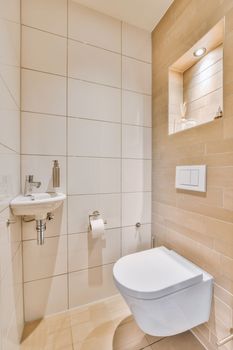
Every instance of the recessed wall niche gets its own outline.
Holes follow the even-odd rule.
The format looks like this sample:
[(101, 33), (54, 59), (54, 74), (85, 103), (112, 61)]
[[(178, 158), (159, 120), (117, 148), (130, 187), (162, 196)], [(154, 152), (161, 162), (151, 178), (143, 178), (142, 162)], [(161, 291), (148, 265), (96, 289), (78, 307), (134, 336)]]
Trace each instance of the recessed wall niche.
[(174, 63), (169, 68), (169, 114), (168, 133), (171, 134), (212, 121), (216, 118), (221, 118), (223, 114), (223, 51), (224, 29), (224, 19), (222, 19), (190, 49)]

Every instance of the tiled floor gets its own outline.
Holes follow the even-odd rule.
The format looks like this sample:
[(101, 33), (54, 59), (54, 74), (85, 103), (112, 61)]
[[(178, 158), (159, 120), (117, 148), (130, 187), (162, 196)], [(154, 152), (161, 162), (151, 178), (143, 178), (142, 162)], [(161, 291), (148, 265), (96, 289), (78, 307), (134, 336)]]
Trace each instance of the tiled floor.
[(205, 350), (190, 332), (172, 337), (166, 338), (153, 337), (145, 334), (137, 327), (125, 303), (120, 296), (116, 296), (98, 303), (72, 310), (40, 320), (29, 323), (25, 328), (21, 348), (23, 350), (142, 350), (188, 350)]

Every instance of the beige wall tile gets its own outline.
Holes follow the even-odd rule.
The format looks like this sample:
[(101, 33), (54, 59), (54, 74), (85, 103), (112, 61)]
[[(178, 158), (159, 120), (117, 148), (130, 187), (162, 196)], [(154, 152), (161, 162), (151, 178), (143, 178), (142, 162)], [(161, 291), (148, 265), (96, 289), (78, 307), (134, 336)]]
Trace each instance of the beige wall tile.
[[(177, 251), (212, 274), (216, 280), (217, 302), (212, 308), (211, 323), (201, 327), (195, 328), (194, 333), (201, 340), (208, 350), (215, 349), (216, 339), (226, 335), (226, 325), (232, 312), (231, 296), (233, 289), (232, 280), (230, 274), (233, 249), (232, 230), (232, 207), (231, 203), (232, 177), (231, 170), (232, 162), (231, 158), (232, 142), (232, 83), (232, 39), (229, 34), (232, 12), (232, 4), (225, 2), (221, 4), (209, 1), (202, 15), (198, 15), (198, 9), (201, 5), (201, 1), (182, 1), (174, 2), (152, 34), (153, 58), (153, 147), (153, 200), (152, 211), (154, 220), (152, 231), (157, 235), (157, 241)], [(218, 22), (224, 15), (226, 20), (223, 63), (224, 67), (223, 85), (224, 91), (224, 118), (220, 120), (168, 137), (167, 132), (168, 125), (167, 116), (168, 85), (167, 74), (169, 66), (174, 62)], [(174, 177), (175, 165), (207, 164), (208, 168), (207, 177), (207, 192), (204, 196), (174, 191)], [(209, 75), (212, 70), (218, 71), (217, 65), (204, 73)], [(186, 345), (179, 344), (179, 349)], [(168, 347), (165, 341), (162, 345)], [(157, 349), (157, 344), (151, 347)], [(186, 18), (192, 18), (191, 22)]]

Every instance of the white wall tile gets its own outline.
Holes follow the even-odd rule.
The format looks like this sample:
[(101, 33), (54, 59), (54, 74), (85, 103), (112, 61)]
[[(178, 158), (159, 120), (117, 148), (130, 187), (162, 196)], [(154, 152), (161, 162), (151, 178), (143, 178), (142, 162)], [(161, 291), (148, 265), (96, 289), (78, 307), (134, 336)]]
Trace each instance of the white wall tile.
[(11, 267), (14, 256), (16, 252), (19, 248), (21, 243), (21, 223), (19, 218), (17, 218), (17, 222), (13, 225), (7, 226), (7, 220), (12, 216), (9, 208), (7, 208), (0, 213), (0, 233), (1, 231), (0, 240), (0, 280), (2, 280), (7, 272)]
[(20, 190), (20, 156), (14, 152), (3, 146), (0, 146), (0, 165), (1, 163), (0, 172), (0, 210), (2, 210), (8, 206), (11, 199), (19, 194)]
[(123, 256), (129, 254), (148, 249), (150, 249), (151, 245), (151, 225), (149, 224), (145, 224), (147, 225), (143, 225), (139, 228), (134, 227), (136, 226), (124, 227), (122, 229), (122, 254)]
[(68, 123), (68, 154), (72, 156), (80, 156), (107, 157), (120, 157), (121, 151), (121, 128), (120, 124), (116, 124), (97, 121), (88, 120), (73, 118), (69, 118)]
[[(20, 67), (7, 65), (3, 64), (0, 64), (0, 75), (17, 107), (17, 110), (21, 109), (20, 108)], [(4, 108), (1, 105), (2, 109)]]
[(129, 91), (122, 90), (122, 122), (126, 124), (130, 124), (151, 127), (152, 125), (152, 111), (151, 109), (152, 105), (151, 96), (141, 94)]
[[(64, 201), (64, 203), (53, 212), (54, 219), (53, 217), (53, 219), (46, 222), (46, 225), (45, 238), (50, 237), (58, 236), (61, 235), (65, 235), (67, 232), (67, 208), (66, 201)], [(36, 225), (35, 221), (31, 221), (33, 222), (22, 222), (22, 228), (23, 240), (33, 240), (37, 239)]]
[(10, 21), (20, 23), (20, 1), (18, 0), (10, 0), (6, 1), (4, 0), (0, 0), (0, 18)]
[(138, 222), (142, 223), (140, 224), (146, 223), (150, 223), (151, 221), (151, 193), (149, 192), (139, 192), (137, 193), (123, 193), (122, 196), (122, 226), (133, 226)]
[(49, 74), (28, 70), (22, 69), (22, 110), (25, 111), (43, 113), (59, 115), (66, 115), (66, 78)]
[(151, 64), (146, 63), (135, 60), (127, 57), (123, 57), (122, 60), (122, 83), (123, 89), (129, 90), (141, 93), (151, 94)]
[(0, 122), (1, 126), (0, 131), (0, 142), (10, 148), (16, 152), (19, 152), (20, 148), (20, 111), (14, 110), (16, 111), (0, 111)]
[[(112, 274), (112, 264), (103, 266), (77, 272), (69, 273), (69, 284), (70, 285), (69, 292), (70, 308), (74, 307), (89, 303), (101, 299), (114, 295), (118, 293), (113, 283)], [(82, 286), (82, 288), (79, 287)]]
[(110, 230), (105, 230), (104, 238), (93, 239), (91, 232), (74, 234), (68, 236), (69, 244), (68, 242), (69, 260), (69, 272), (71, 272), (85, 269), (115, 262), (116, 260), (120, 258), (121, 246), (121, 229), (112, 229)]
[[(131, 230), (125, 227), (123, 237), (125, 253), (146, 248), (149, 240), (149, 230), (146, 225), (141, 228), (142, 234), (135, 238), (133, 233), (135, 222), (150, 223), (150, 192), (140, 192), (150, 190), (150, 160), (141, 160), (151, 158), (151, 101), (150, 64), (141, 62), (149, 60), (148, 34), (131, 26), (123, 25), (123, 42), (121, 42), (121, 22), (79, 5), (75, 0), (22, 0), (23, 39), (22, 58), (22, 110), (22, 149), (25, 154), (22, 157), (22, 189), (24, 185), (25, 175), (32, 173), (43, 184), (38, 191), (52, 191), (52, 159), (58, 159), (61, 167), (61, 186), (60, 191), (69, 193), (68, 200), (56, 210), (54, 220), (47, 223), (45, 246), (39, 247), (36, 243), (35, 222), (23, 223), (23, 236), (25, 275), (25, 321), (37, 319), (51, 313), (62, 311), (69, 307), (79, 306), (117, 293), (112, 280), (112, 263), (120, 257), (121, 249), (121, 225), (131, 226)], [(4, 110), (17, 110), (19, 105), (18, 100), (13, 69), (9, 73), (0, 63), (0, 74), (2, 78)], [(89, 216), (94, 210), (99, 210), (103, 218), (107, 221), (105, 233), (107, 240), (94, 240), (88, 232)], [(9, 178), (6, 187), (4, 173), (0, 177), (0, 191), (9, 201)], [(0, 159), (8, 170), (11, 166), (6, 162), (10, 152), (0, 153)], [(69, 9), (68, 20), (68, 52), (66, 47), (67, 9)], [(68, 57), (68, 72), (66, 72), (66, 53)], [(125, 55), (122, 59), (121, 50), (122, 43)], [(134, 193), (122, 194), (122, 190)], [(10, 29), (9, 36), (14, 34)], [(14, 51), (9, 50), (8, 56)], [(123, 75), (121, 70), (123, 60)], [(17, 183), (16, 177), (12, 183)], [(70, 301), (68, 306), (68, 292)], [(70, 118), (66, 119), (67, 112)], [(124, 87), (122, 91), (122, 78)]]
[(69, 40), (68, 61), (68, 71), (69, 77), (80, 79), (107, 85), (115, 87), (121, 87), (121, 56), (115, 53), (81, 43)]
[[(41, 187), (38, 189), (33, 189), (34, 192), (54, 192), (52, 177), (52, 171), (54, 156), (49, 156), (27, 155), (21, 155), (21, 180), (22, 191), (24, 190), (25, 180), (25, 176), (30, 174), (34, 175), (35, 180), (41, 181)], [(60, 166), (60, 181), (61, 185), (59, 189), (60, 192), (66, 193), (66, 157), (56, 156)]]
[(94, 158), (85, 158), (69, 157), (68, 162), (68, 194), (83, 194), (106, 193), (115, 193), (120, 192), (120, 160), (116, 159)]
[(68, 84), (68, 114), (69, 116), (100, 120), (114, 122), (121, 122), (121, 90), (117, 88), (114, 88), (92, 83), (81, 81), (82, 80), (69, 79)]
[(63, 38), (59, 36), (48, 33), (35, 29), (23, 26), (22, 27), (22, 60), (21, 64), (23, 68), (28, 68), (51, 73), (63, 75), (66, 75), (66, 57), (67, 39)]
[(23, 303), (23, 297), (22, 288), (21, 291), (20, 295), (16, 301), (15, 306), (15, 311), (12, 315), (9, 328), (8, 327), (7, 333), (5, 339), (3, 339), (3, 349), (12, 350), (18, 350), (22, 335), (24, 327)]
[(19, 67), (20, 65), (20, 24), (0, 19), (0, 48), (1, 46), (0, 55), (0, 63)]
[(18, 300), (21, 295), (22, 298), (22, 262), (21, 245), (12, 259), (4, 278), (1, 280), (0, 289), (0, 296), (1, 318), (1, 330), (6, 336), (11, 325), (12, 319), (17, 312), (16, 307), (18, 303)]
[(46, 315), (66, 310), (68, 306), (67, 287), (67, 275), (62, 275), (60, 276), (56, 276), (52, 278), (44, 279), (25, 283), (24, 286), (25, 313), (25, 320), (26, 322), (42, 318)]
[(24, 263), (23, 261), (24, 269), (24, 281), (26, 282), (38, 279), (55, 276), (56, 275), (63, 274), (67, 272), (67, 237), (64, 235), (57, 237), (52, 237), (46, 238), (44, 245), (38, 245), (36, 240), (24, 241), (23, 245)]
[(151, 159), (151, 128), (142, 127), (127, 125), (123, 125), (122, 128), (122, 154), (123, 158), (134, 158)]
[(121, 194), (96, 194), (92, 195), (68, 196), (68, 205), (69, 209), (68, 216), (68, 232), (71, 233), (85, 232), (88, 230), (89, 222), (89, 215), (93, 213), (96, 209), (99, 211), (103, 219), (107, 221), (106, 228), (120, 227), (121, 223)]
[(14, 225), (7, 226), (7, 220), (12, 218), (12, 214), (9, 207), (9, 204), (13, 197), (19, 194), (20, 188), (20, 157), (19, 153), (20, 149), (20, 22), (20, 0), (10, 0), (8, 1), (0, 0), (0, 109), (0, 122), (1, 126), (0, 137), (0, 234), (0, 331), (0, 349), (5, 349), (14, 350), (18, 349), (23, 328), (23, 316), (22, 307), (23, 303), (22, 284), (23, 283), (22, 272), (21, 220), (18, 218)]
[(126, 159), (123, 159), (122, 164), (122, 191), (125, 192), (150, 191), (151, 191), (151, 160)]
[(151, 40), (151, 33), (148, 31), (138, 28), (127, 23), (123, 23), (122, 28), (122, 51), (123, 55), (129, 56), (134, 58), (148, 62), (151, 62), (152, 58), (151, 47), (152, 47)]
[(41, 115), (34, 113), (22, 113), (21, 118), (21, 152), (24, 154), (57, 155), (66, 155), (66, 118), (46, 115)]
[(67, 0), (22, 0), (21, 10), (22, 16), (22, 24), (41, 29), (49, 32), (54, 33), (65, 36), (67, 35)]
[(69, 0), (69, 37), (80, 41), (114, 51), (119, 52), (121, 51), (121, 21), (115, 19), (99, 12), (95, 11), (83, 6), (72, 0)]
[(7, 111), (19, 111), (19, 109), (12, 95), (11, 95), (9, 87), (7, 86), (5, 81), (0, 77), (0, 103), (1, 109), (0, 107), (0, 112), (4, 114), (6, 110)]

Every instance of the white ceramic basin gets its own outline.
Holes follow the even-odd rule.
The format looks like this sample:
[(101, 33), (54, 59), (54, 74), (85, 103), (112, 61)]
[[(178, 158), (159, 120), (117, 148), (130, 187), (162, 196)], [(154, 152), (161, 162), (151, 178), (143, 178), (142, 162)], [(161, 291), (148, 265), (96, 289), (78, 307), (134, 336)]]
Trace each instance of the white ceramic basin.
[(13, 200), (10, 205), (14, 214), (18, 216), (35, 216), (35, 220), (41, 220), (46, 218), (48, 213), (52, 212), (62, 204), (66, 197), (66, 195), (62, 193), (33, 193), (32, 195), (26, 196), (20, 195)]

